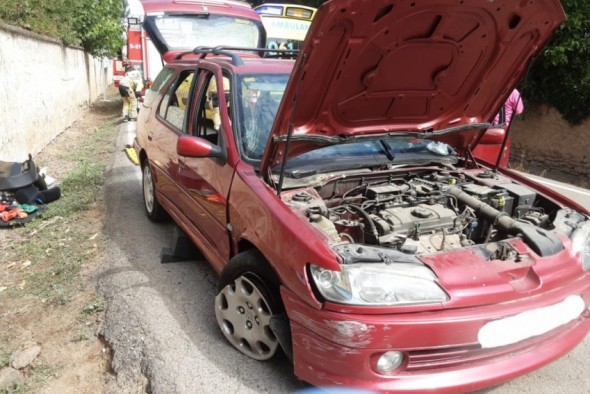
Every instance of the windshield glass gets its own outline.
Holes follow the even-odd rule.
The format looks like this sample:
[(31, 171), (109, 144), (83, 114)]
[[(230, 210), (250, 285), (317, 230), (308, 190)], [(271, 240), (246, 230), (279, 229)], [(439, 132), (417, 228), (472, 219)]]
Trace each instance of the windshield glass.
[[(287, 172), (302, 170), (320, 172), (386, 165), (409, 164), (427, 164), (433, 162), (444, 162), (452, 164), (457, 162), (454, 150), (445, 143), (414, 137), (403, 137), (399, 136), (378, 140), (365, 141), (322, 147), (289, 159), (286, 166)], [(261, 160), (280, 103), (289, 78), (289, 74), (251, 74), (238, 76), (236, 87), (238, 85), (235, 110), (237, 118), (236, 136), (241, 153), (245, 161), (254, 162)]]
[(238, 105), (236, 109), (238, 120), (238, 139), (242, 155), (249, 161), (261, 159), (281, 100), (289, 78), (289, 74), (256, 74), (238, 77), (237, 101)]
[[(378, 166), (415, 165), (425, 165), (435, 162), (453, 164), (457, 163), (456, 153), (451, 146), (441, 142), (411, 137), (393, 137), (382, 140), (366, 141), (336, 145), (320, 148), (289, 159), (286, 165), (286, 175), (312, 172), (316, 173)], [(275, 167), (275, 171), (280, 170)]]
[(159, 17), (155, 19), (156, 26), (169, 50), (192, 48), (199, 46), (208, 46), (212, 47), (219, 46), (257, 47), (259, 42), (260, 36), (259, 26), (252, 20), (228, 16), (202, 14), (204, 15), (168, 15)]

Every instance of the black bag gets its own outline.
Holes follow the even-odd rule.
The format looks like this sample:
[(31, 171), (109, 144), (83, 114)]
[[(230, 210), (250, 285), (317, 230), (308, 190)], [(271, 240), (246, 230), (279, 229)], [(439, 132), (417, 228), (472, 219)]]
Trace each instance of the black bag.
[(48, 188), (43, 177), (39, 175), (39, 171), (33, 161), (31, 155), (29, 155), (29, 159), (23, 162), (8, 162), (0, 161), (0, 191), (6, 191), (18, 189), (33, 184), (39, 189), (44, 190)]

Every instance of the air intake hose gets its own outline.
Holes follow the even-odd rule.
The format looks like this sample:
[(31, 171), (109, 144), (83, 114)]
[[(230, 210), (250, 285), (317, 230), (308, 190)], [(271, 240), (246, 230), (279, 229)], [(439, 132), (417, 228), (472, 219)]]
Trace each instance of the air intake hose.
[(516, 236), (522, 236), (524, 241), (534, 252), (543, 257), (553, 255), (564, 249), (563, 243), (555, 234), (537, 227), (529, 223), (520, 222), (514, 219), (507, 214), (496, 209), (495, 208), (464, 192), (457, 187), (454, 187), (447, 191), (459, 201), (475, 210), (477, 214), (481, 215), (493, 223), (498, 228), (511, 235)]

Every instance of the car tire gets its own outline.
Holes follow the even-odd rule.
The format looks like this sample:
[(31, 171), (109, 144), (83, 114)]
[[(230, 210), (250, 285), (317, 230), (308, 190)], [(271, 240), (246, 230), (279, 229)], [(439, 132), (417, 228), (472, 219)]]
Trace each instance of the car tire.
[(142, 169), (142, 182), (144, 206), (146, 214), (151, 221), (156, 222), (160, 222), (168, 219), (168, 215), (158, 201), (155, 190), (155, 184), (149, 163), (146, 161)]
[(278, 279), (263, 256), (258, 251), (253, 249), (241, 253), (233, 257), (225, 267), (218, 281), (218, 293), (215, 299), (215, 313), (220, 329), (228, 341), (238, 350), (249, 357), (261, 361), (269, 360), (275, 356), (280, 346), (279, 340), (271, 328), (271, 317), (281, 314), (284, 310), (279, 293), (279, 283)]

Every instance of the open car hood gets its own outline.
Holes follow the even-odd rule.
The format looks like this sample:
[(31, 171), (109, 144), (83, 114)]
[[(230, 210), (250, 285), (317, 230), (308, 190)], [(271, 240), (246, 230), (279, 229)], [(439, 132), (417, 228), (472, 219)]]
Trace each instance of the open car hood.
[(462, 151), (472, 143), (479, 133), (458, 126), (479, 124), (491, 121), (529, 66), (531, 59), (541, 51), (556, 29), (566, 19), (559, 0), (543, 0), (511, 2), (488, 0), (434, 0), (413, 2), (385, 0), (332, 0), (325, 3), (317, 12), (297, 60), (276, 117), (261, 165), (261, 172), (280, 164), (285, 156), (287, 134), (292, 130), (287, 156), (294, 156), (325, 145), (361, 137), (370, 138), (405, 132), (432, 132), (457, 127), (461, 130), (438, 138)]

